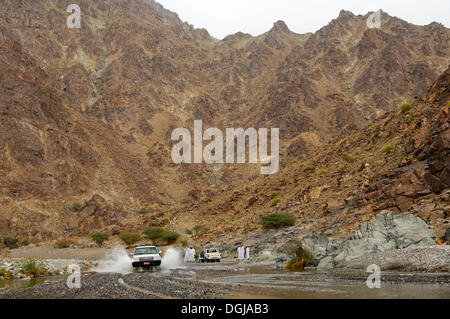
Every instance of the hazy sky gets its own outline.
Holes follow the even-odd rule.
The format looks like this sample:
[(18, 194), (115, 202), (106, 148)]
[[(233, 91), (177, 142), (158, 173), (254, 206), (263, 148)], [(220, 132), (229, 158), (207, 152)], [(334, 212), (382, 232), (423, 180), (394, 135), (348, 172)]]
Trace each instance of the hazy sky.
[(221, 39), (227, 35), (240, 31), (254, 35), (258, 35), (269, 30), (275, 21), (280, 20), (285, 21), (291, 31), (298, 33), (314, 32), (324, 26), (330, 21), (338, 16), (341, 9), (349, 10), (356, 14), (365, 14), (369, 11), (376, 11), (380, 9), (392, 15), (412, 23), (422, 25), (428, 24), (434, 21), (443, 23), (446, 27), (450, 27), (450, 0), (411, 0), (407, 1), (385, 0), (372, 1), (356, 0), (330, 1), (320, 0), (311, 0), (307, 1), (299, 0), (156, 0), (166, 8), (177, 13), (183, 21), (186, 21), (198, 28), (206, 28), (212, 36)]

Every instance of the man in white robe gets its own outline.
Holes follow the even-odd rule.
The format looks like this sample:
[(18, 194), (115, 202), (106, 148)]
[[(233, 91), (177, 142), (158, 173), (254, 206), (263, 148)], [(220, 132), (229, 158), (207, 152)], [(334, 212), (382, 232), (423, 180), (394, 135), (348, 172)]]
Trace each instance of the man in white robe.
[(244, 246), (240, 246), (238, 249), (238, 260), (241, 261), (244, 259)]
[(188, 263), (190, 258), (190, 252), (189, 248), (186, 247), (184, 250), (185, 251), (184, 260), (185, 263)]
[(190, 256), (191, 258), (191, 262), (194, 262), (195, 264), (195, 255), (196, 251), (195, 248), (191, 247), (191, 252)]
[(245, 252), (245, 259), (248, 260), (249, 260), (250, 256), (250, 248), (247, 246), (246, 245)]

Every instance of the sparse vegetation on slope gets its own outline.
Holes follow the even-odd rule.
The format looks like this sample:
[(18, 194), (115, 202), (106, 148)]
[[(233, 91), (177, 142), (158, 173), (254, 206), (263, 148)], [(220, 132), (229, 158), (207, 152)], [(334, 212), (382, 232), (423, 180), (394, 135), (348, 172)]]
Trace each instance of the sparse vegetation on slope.
[(100, 247), (102, 247), (104, 242), (108, 240), (109, 239), (109, 235), (104, 233), (95, 233), (91, 235), (92, 240)]
[(262, 217), (261, 222), (263, 229), (270, 229), (291, 226), (295, 225), (295, 218), (293, 215), (285, 213), (273, 213), (275, 214), (270, 214)]
[(138, 233), (126, 232), (122, 232), (121, 234), (120, 232), (119, 238), (129, 247), (133, 245), (141, 239), (141, 237)]

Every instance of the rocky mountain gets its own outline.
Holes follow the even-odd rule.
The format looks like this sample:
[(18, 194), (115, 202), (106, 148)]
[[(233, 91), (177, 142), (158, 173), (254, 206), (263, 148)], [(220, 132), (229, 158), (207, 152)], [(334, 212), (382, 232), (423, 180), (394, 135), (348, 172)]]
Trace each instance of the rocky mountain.
[[(0, 9), (0, 150), (0, 236), (16, 236), (36, 241), (66, 236), (85, 236), (96, 230), (103, 231), (141, 229), (147, 225), (167, 223), (173, 230), (193, 225), (197, 216), (216, 233), (235, 231), (253, 231), (258, 216), (271, 210), (286, 209), (313, 218), (324, 201), (321, 197), (333, 180), (323, 183), (324, 177), (304, 173), (301, 163), (308, 162), (315, 167), (330, 168), (342, 150), (354, 151), (352, 142), (359, 145), (371, 138), (380, 148), (385, 124), (397, 131), (392, 121), (406, 129), (408, 125), (390, 114), (404, 101), (412, 102), (426, 90), (448, 66), (450, 30), (437, 23), (419, 27), (383, 12), (381, 29), (369, 29), (365, 23), (369, 15), (360, 16), (344, 11), (326, 26), (313, 34), (295, 34), (281, 21), (276, 22), (271, 30), (257, 37), (242, 33), (233, 34), (222, 40), (213, 39), (206, 30), (194, 28), (152, 0), (78, 1), (81, 11), (81, 29), (68, 29), (66, 25), (68, 0), (27, 1), (19, 0), (3, 0)], [(243, 164), (223, 165), (175, 165), (170, 158), (172, 129), (179, 127), (192, 128), (195, 119), (202, 119), (205, 127), (280, 127), (281, 171), (273, 176), (261, 177), (258, 165)], [(336, 186), (343, 199), (363, 182), (377, 188), (373, 175), (334, 173), (342, 180)], [(264, 203), (276, 187), (283, 193), (282, 206), (268, 209)], [(362, 218), (371, 215), (357, 205), (348, 211)], [(393, 144), (396, 156), (405, 146), (396, 140)], [(396, 161), (384, 160), (383, 169), (394, 168)], [(397, 175), (384, 177), (390, 182), (406, 173), (400, 170)], [(351, 173), (364, 161), (362, 157), (351, 165)], [(432, 168), (429, 179), (443, 178)], [(428, 134), (416, 138), (414, 151)], [(354, 219), (339, 215), (343, 222), (353, 223)], [(344, 139), (343, 134), (349, 134), (345, 144), (335, 144)], [(433, 103), (416, 99), (416, 105)], [(414, 201), (405, 200), (402, 210)], [(372, 130), (365, 128), (368, 122), (373, 122)], [(145, 207), (148, 214), (139, 214)], [(380, 197), (381, 204), (389, 199)], [(280, 190), (289, 187), (289, 193)]]
[(279, 174), (262, 177), (215, 198), (208, 204), (184, 216), (184, 222), (188, 225), (193, 213), (196, 220), (206, 219), (208, 215), (214, 214), (213, 230), (223, 234), (217, 241), (220, 245), (235, 247), (242, 238), (258, 238), (260, 217), (272, 213), (288, 212), (297, 217), (295, 228), (273, 234), (273, 238), (265, 237), (255, 241), (264, 246), (284, 244), (287, 238), (297, 243), (301, 236), (319, 234), (345, 239), (362, 224), (385, 209), (397, 213), (409, 212), (427, 222), (435, 232), (437, 240), (444, 240), (450, 229), (450, 167), (449, 163), (450, 135), (450, 66), (422, 97), (418, 98), (409, 110), (394, 111), (372, 122), (365, 128), (339, 136), (323, 147), (289, 163)]

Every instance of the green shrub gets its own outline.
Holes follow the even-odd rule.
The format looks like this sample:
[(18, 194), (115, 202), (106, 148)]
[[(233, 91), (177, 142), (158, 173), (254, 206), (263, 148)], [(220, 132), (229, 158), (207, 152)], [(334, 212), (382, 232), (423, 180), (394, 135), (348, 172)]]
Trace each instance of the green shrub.
[(119, 238), (128, 246), (134, 245), (135, 243), (141, 239), (141, 236), (137, 233), (125, 232), (123, 232), (119, 234)]
[(152, 240), (156, 240), (161, 239), (165, 231), (164, 229), (157, 227), (152, 227), (145, 229), (144, 233), (146, 238)]
[(148, 209), (146, 208), (142, 208), (137, 212), (140, 214), (144, 215), (149, 213)]
[(76, 202), (72, 204), (72, 209), (75, 211), (80, 211), (82, 209), (83, 205), (81, 203), (77, 202)]
[(273, 198), (277, 196), (278, 195), (278, 191), (272, 191), (271, 194), (272, 199)]
[(297, 257), (302, 258), (309, 259), (307, 260), (312, 261), (314, 259), (314, 255), (307, 249), (300, 247), (298, 247), (295, 252)]
[(343, 160), (349, 163), (354, 163), (356, 160), (357, 159), (352, 156), (346, 153), (345, 152), (342, 156)]
[(367, 128), (371, 128), (373, 125), (373, 123), (372, 122), (368, 122), (366, 126)]
[(6, 280), (10, 280), (14, 278), (14, 276), (11, 271), (7, 270), (4, 268), (0, 268), (0, 281)]
[(102, 247), (103, 243), (109, 239), (109, 236), (107, 234), (103, 233), (95, 233), (91, 235), (92, 240), (100, 247)]
[(73, 244), (73, 241), (69, 239), (60, 239), (56, 241), (55, 244), (57, 248), (66, 248), (71, 247), (69, 246)]
[(164, 229), (155, 227), (150, 227), (145, 230), (144, 233), (145, 234), (147, 239), (154, 240), (160, 240), (168, 242), (166, 243), (171, 243), (177, 240), (180, 235), (176, 232), (168, 231)]
[(401, 104), (400, 108), (402, 113), (404, 113), (408, 112), (411, 108), (411, 104), (409, 103), (404, 103), (402, 104)]
[(176, 232), (170, 231), (165, 231), (163, 235), (162, 240), (166, 241), (169, 245), (170, 244), (176, 241), (180, 236), (181, 235)]
[(291, 259), (286, 265), (286, 269), (293, 271), (301, 271), (304, 269), (305, 265), (312, 261), (314, 259), (314, 255), (310, 252), (307, 250), (302, 248), (298, 248), (296, 251), (296, 256)]
[(4, 239), (4, 242), (6, 246), (10, 249), (13, 249), (18, 247), (18, 239), (16, 238), (8, 237)]
[(271, 214), (261, 217), (261, 222), (263, 229), (270, 229), (291, 226), (295, 225), (295, 218), (293, 215), (285, 213), (273, 213), (275, 214)]
[(21, 242), (21, 246), (28, 246), (29, 245), (29, 241), (26, 239), (25, 239)]
[(26, 274), (26, 275), (34, 277), (38, 277), (45, 274), (47, 272), (46, 271), (41, 264), (41, 263), (31, 258), (27, 258), (22, 261), (21, 268), (22, 273)]
[(326, 172), (326, 170), (324, 169), (320, 169), (317, 171), (317, 175), (320, 176), (324, 175)]
[(304, 167), (304, 171), (309, 171), (313, 170), (313, 167), (309, 165), (305, 165)]
[(406, 157), (402, 155), (402, 157), (401, 155), (398, 159), (398, 163), (404, 162), (403, 161), (405, 158)]
[(384, 152), (387, 154), (391, 153), (392, 149), (393, 149), (392, 145), (389, 144), (384, 147)]
[(270, 204), (270, 207), (274, 207), (278, 205), (281, 201), (279, 198), (275, 198), (277, 199), (273, 199)]

